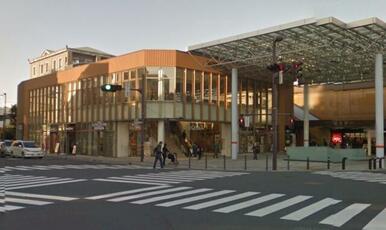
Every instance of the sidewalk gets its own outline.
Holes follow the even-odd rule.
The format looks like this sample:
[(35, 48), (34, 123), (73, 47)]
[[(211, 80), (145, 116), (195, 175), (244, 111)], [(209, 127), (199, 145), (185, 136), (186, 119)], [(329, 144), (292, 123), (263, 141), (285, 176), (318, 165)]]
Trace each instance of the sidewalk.
[[(179, 156), (178, 160), (180, 164), (176, 165), (172, 164), (169, 159), (167, 159), (166, 168), (189, 169), (228, 170), (238, 171), (242, 170), (253, 171), (272, 171), (272, 154), (259, 154), (257, 160), (253, 160), (253, 155), (243, 155), (245, 154), (239, 156), (237, 160), (233, 160), (228, 157), (224, 159), (223, 155), (215, 159), (210, 154), (206, 157), (204, 156), (199, 160), (196, 158), (187, 158), (184, 156)], [(153, 167), (154, 157), (145, 156), (144, 160), (142, 163), (139, 156), (135, 157), (116, 158), (100, 156), (78, 155), (62, 155), (50, 154), (46, 157), (55, 159), (55, 158), (76, 160), (88, 162), (114, 164), (131, 164), (140, 166)], [(277, 161), (277, 171), (325, 171), (329, 170), (334, 171), (342, 171), (342, 163), (330, 163), (330, 169), (328, 169), (327, 162), (309, 162), (309, 169), (307, 169), (307, 161), (291, 161), (289, 162), (286, 160), (287, 156), (280, 154)], [(346, 161), (345, 170), (350, 171), (368, 171), (368, 161)], [(377, 169), (371, 171), (386, 171), (385, 169)], [(158, 163), (156, 167), (160, 167)]]

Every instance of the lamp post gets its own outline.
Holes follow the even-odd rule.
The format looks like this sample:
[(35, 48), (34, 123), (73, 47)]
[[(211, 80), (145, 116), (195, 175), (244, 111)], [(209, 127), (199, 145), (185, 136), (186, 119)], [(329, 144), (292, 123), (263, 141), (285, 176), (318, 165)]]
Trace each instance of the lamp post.
[[(272, 80), (272, 121), (273, 135), (273, 139), (272, 154), (273, 152), (272, 161), (272, 170), (277, 170), (277, 163), (278, 141), (278, 91), (276, 79), (277, 73), (273, 71)], [(277, 60), (276, 53), (276, 47), (277, 43), (283, 40), (283, 37), (278, 36), (276, 37), (275, 37), (273, 41), (272, 52), (272, 60), (273, 64), (276, 64)]]

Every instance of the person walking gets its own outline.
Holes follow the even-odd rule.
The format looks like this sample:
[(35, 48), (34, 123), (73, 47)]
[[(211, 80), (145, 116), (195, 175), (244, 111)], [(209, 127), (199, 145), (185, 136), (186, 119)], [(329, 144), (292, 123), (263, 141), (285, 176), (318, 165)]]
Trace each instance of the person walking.
[(167, 155), (169, 151), (167, 148), (167, 144), (165, 143), (162, 149), (162, 154), (163, 160), (162, 164), (163, 162), (163, 166), (165, 166), (166, 162)]
[(163, 168), (162, 153), (162, 141), (160, 142), (159, 143), (154, 150), (155, 160), (154, 159), (153, 169), (155, 169), (156, 168), (156, 164), (159, 159), (160, 163), (160, 167)]
[(253, 145), (253, 149), (252, 147), (253, 151), (253, 159), (256, 160), (257, 160), (257, 156), (259, 151), (258, 143), (256, 141)]

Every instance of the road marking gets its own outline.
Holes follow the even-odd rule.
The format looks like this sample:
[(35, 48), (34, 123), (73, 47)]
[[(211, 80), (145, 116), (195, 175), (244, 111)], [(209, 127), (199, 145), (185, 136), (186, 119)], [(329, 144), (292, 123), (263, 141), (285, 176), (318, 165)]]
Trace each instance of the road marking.
[(139, 204), (145, 204), (158, 201), (170, 199), (193, 194), (204, 192), (212, 190), (213, 189), (203, 188), (201, 189), (197, 189), (184, 192), (176, 193), (162, 196), (154, 197), (142, 200), (140, 200), (132, 202), (130, 203)]
[(27, 199), (23, 199), (17, 198), (6, 197), (5, 201), (7, 202), (16, 203), (26, 204), (33, 205), (40, 205), (38, 206), (43, 205), (52, 204), (52, 202), (43, 201), (39, 201)]
[(21, 209), (25, 208), (24, 207), (11, 205), (6, 205), (3, 207), (0, 206), (0, 212), (11, 211)]
[(221, 190), (221, 191), (210, 193), (192, 197), (185, 198), (168, 202), (158, 204), (155, 206), (169, 207), (187, 203), (191, 202), (205, 199), (222, 195), (235, 192), (233, 191), (235, 190)]
[(312, 196), (306, 196), (301, 195), (294, 197), (272, 205), (247, 213), (244, 215), (253, 216), (262, 217), (280, 210), (291, 206), (304, 201), (308, 199), (312, 198)]
[(37, 181), (30, 179), (33, 181), (29, 182), (25, 182), (27, 181), (15, 183), (8, 183), (6, 186), (7, 188), (10, 187), (24, 186), (36, 184), (43, 183), (47, 183), (61, 181), (67, 181), (72, 179), (64, 178), (45, 178), (47, 179), (43, 179), (35, 180)]
[(86, 179), (79, 179), (75, 180), (63, 181), (47, 183), (39, 184), (30, 185), (22, 186), (7, 188), (7, 190), (11, 190), (24, 188), (37, 187), (51, 185), (59, 184), (72, 183), (78, 182), (87, 181)]
[(174, 181), (169, 181), (165, 180), (155, 179), (152, 180), (151, 178), (147, 179), (141, 178), (129, 177), (131, 178), (127, 177), (110, 177), (108, 178), (121, 180), (134, 181), (138, 181), (151, 182), (166, 183), (177, 184), (182, 182)]
[(371, 205), (369, 204), (364, 204), (356, 203), (349, 206), (335, 214), (331, 215), (320, 222), (318, 223), (323, 224), (331, 225), (336, 227), (340, 227), (364, 210)]
[(182, 183), (183, 182), (190, 182), (193, 180), (189, 179), (183, 179), (176, 177), (157, 176), (144, 176), (146, 175), (142, 176), (136, 175), (134, 176), (122, 176), (125, 178), (140, 178), (145, 179), (160, 180), (173, 181), (177, 181)]
[(325, 198), (325, 199), (319, 201), (289, 214), (285, 216), (281, 217), (281, 219), (297, 221), (301, 220), (325, 208), (338, 203), (342, 201), (329, 198)]
[(171, 187), (166, 185), (167, 186), (163, 186), (151, 187), (138, 189), (130, 190), (119, 192), (112, 193), (100, 195), (88, 197), (86, 199), (92, 200), (96, 200), (113, 197), (118, 196), (125, 195), (147, 191), (161, 189), (169, 187)]
[(258, 194), (258, 192), (246, 192), (244, 193), (243, 193), (227, 197), (214, 200), (198, 204), (190, 206), (184, 207), (184, 209), (197, 210), (202, 209), (213, 206), (229, 202), (244, 198)]
[(232, 205), (214, 210), (214, 212), (227, 213), (233, 212), (238, 210), (250, 207), (267, 201), (278, 198), (284, 196), (284, 194), (274, 194), (276, 193), (267, 195), (254, 199)]
[(386, 209), (384, 209), (373, 219), (362, 229), (364, 230), (385, 230), (386, 228)]
[(38, 198), (51, 200), (68, 201), (77, 200), (78, 198), (67, 197), (61, 196), (50, 195), (34, 194), (26, 193), (16, 192), (6, 191), (6, 195), (22, 197), (34, 198)]
[(161, 194), (178, 191), (182, 190), (191, 189), (191, 187), (176, 187), (178, 188), (174, 188), (163, 190), (150, 192), (134, 195), (127, 196), (110, 199), (107, 201), (114, 202), (118, 202), (140, 198), (155, 195)]
[(137, 184), (154, 185), (158, 185), (158, 186), (162, 185), (166, 185), (162, 183), (152, 183), (148, 182), (136, 181), (120, 180), (106, 179), (92, 179), (96, 181), (114, 182), (124, 183)]

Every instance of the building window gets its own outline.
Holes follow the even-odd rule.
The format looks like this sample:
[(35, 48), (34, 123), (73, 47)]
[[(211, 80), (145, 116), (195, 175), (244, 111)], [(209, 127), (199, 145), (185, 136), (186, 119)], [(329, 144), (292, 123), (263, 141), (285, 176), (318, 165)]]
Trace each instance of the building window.
[(53, 63), (52, 69), (55, 70), (56, 70), (56, 60), (54, 60)]
[(184, 73), (184, 69), (178, 68), (177, 67), (176, 74), (176, 89), (175, 91), (176, 101), (181, 102), (183, 97), (183, 85)]
[(68, 59), (69, 58), (65, 57), (65, 61), (64, 65), (67, 65)]
[(33, 66), (33, 75), (37, 74), (36, 73), (35, 66)]
[(48, 72), (48, 63), (44, 64), (46, 65), (45, 68), (46, 66), (45, 70), (46, 68), (46, 72)]
[(44, 73), (43, 72), (43, 65), (40, 65), (40, 74)]
[(58, 66), (59, 64), (58, 69), (61, 69), (62, 65), (62, 59), (59, 59), (59, 61)]

